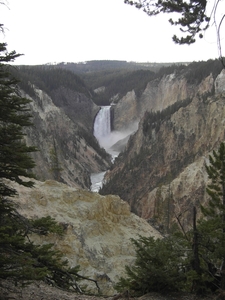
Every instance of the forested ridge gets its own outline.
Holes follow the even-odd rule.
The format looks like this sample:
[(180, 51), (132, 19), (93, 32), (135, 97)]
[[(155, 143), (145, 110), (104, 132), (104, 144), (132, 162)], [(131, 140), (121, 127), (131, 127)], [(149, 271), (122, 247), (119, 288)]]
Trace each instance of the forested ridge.
[[(175, 64), (152, 64), (148, 63), (144, 64), (130, 63), (123, 61), (96, 61), (85, 63), (76, 64), (72, 63), (52, 65), (28, 66), (18, 66), (12, 69), (12, 73), (16, 75), (21, 81), (19, 84), (23, 90), (32, 96), (34, 92), (28, 83), (29, 82), (36, 85), (40, 89), (51, 95), (51, 91), (60, 86), (63, 86), (77, 92), (82, 93), (89, 97), (98, 105), (109, 105), (113, 100), (117, 101), (127, 94), (127, 92), (134, 90), (138, 98), (147, 86), (148, 82), (155, 80), (159, 80), (164, 76), (174, 73), (178, 76), (184, 76), (188, 83), (198, 84), (211, 73), (215, 79), (222, 69), (222, 64), (218, 59), (205, 61), (195, 62), (187, 64), (183, 63)], [(100, 87), (104, 87), (103, 91), (97, 94), (93, 91)]]
[(74, 91), (85, 94), (86, 96), (90, 97), (90, 92), (82, 79), (77, 75), (67, 70), (50, 66), (39, 65), (41, 66), (17, 66), (16, 68), (12, 67), (11, 71), (16, 77), (20, 79), (19, 86), (26, 92), (31, 96), (34, 96), (34, 91), (29, 83), (33, 84), (40, 89), (51, 95), (51, 91), (59, 87), (59, 86), (63, 86)]

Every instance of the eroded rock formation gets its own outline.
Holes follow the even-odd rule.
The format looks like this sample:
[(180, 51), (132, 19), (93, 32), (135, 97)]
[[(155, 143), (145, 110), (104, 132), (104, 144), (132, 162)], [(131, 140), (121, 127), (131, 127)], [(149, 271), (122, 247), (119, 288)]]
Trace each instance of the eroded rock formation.
[(214, 86), (214, 80), (212, 74), (207, 77), (199, 84), (190, 84), (187, 79), (184, 75), (180, 76), (176, 76), (173, 72), (172, 74), (166, 75), (159, 79), (154, 80), (149, 82), (141, 96), (137, 97), (134, 91), (128, 92), (127, 95), (120, 99), (117, 104), (114, 108), (114, 126), (115, 130), (119, 130), (129, 128), (134, 122), (138, 122), (143, 116), (146, 111), (161, 111), (171, 105), (179, 101), (194, 97), (194, 95), (199, 94), (211, 93)]
[[(52, 98), (42, 90), (38, 89), (33, 86), (35, 93), (35, 97), (32, 97), (30, 105), (32, 120), (34, 125), (26, 129), (26, 140), (28, 145), (36, 146), (38, 151), (32, 154), (36, 165), (34, 169), (34, 173), (39, 180), (54, 179), (69, 184), (69, 185), (89, 189), (91, 185), (90, 178), (90, 173), (100, 172), (105, 170), (111, 165), (110, 157), (99, 146), (92, 135), (91, 127), (97, 108), (92, 101), (85, 96), (81, 94), (66, 90), (64, 87), (57, 91), (59, 93), (54, 101), (59, 105), (57, 106), (54, 104)], [(83, 109), (87, 114), (81, 119)], [(89, 119), (85, 129), (84, 119)], [(81, 114), (80, 118), (76, 117), (77, 113)], [(28, 98), (30, 98), (27, 94), (22, 94)], [(77, 108), (82, 107), (81, 111)], [(86, 111), (85, 108), (90, 107)], [(78, 103), (80, 100), (82, 103)]]
[[(19, 212), (23, 215), (29, 218), (43, 217), (49, 215), (59, 222), (63, 224), (66, 229), (64, 238), (53, 234), (41, 237), (37, 236), (32, 237), (35, 242), (40, 244), (48, 242), (53, 244), (64, 253), (65, 258), (67, 258), (70, 266), (80, 265), (81, 270), (80, 274), (97, 280), (101, 290), (104, 295), (112, 295), (115, 291), (113, 286), (118, 279), (125, 274), (125, 265), (131, 264), (135, 258), (135, 250), (130, 239), (139, 237), (138, 235), (160, 237), (160, 234), (144, 220), (130, 212), (130, 208), (128, 203), (113, 195), (104, 196), (84, 190), (74, 188), (55, 181), (49, 181), (43, 182), (35, 181), (35, 186), (31, 189), (16, 185), (15, 187), (19, 194), (14, 200), (18, 203)], [(96, 293), (95, 285), (90, 284), (90, 288)]]
[[(106, 174), (105, 179), (106, 183), (101, 192), (103, 194), (117, 194), (131, 205), (131, 210), (145, 219), (157, 220), (167, 232), (175, 218), (182, 213), (182, 219), (187, 229), (192, 219), (192, 208), (195, 204), (199, 209), (199, 204), (208, 202), (205, 190), (207, 182), (205, 167), (210, 152), (217, 149), (221, 141), (225, 140), (225, 129), (224, 125), (225, 115), (225, 109), (224, 105), (225, 97), (223, 86), (225, 75), (223, 71), (214, 82), (213, 77), (209, 76), (191, 89), (181, 80), (176, 81), (172, 75), (167, 78), (172, 82), (166, 85), (165, 79), (148, 93), (149, 106), (145, 103), (145, 108), (149, 108), (149, 113), (145, 113), (139, 125), (139, 129), (130, 139), (125, 151), (118, 157), (112, 170)], [(189, 101), (173, 110), (165, 110), (155, 115), (150, 111), (166, 107), (170, 104), (179, 103), (179, 99)], [(150, 93), (156, 95), (151, 98)]]

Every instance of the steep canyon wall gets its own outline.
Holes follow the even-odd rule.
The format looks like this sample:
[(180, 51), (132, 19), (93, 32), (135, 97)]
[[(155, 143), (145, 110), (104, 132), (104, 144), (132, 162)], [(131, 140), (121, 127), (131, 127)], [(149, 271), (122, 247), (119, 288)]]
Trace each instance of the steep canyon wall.
[(139, 97), (136, 95), (134, 90), (129, 92), (122, 98), (118, 101), (117, 105), (113, 106), (114, 114), (114, 121), (113, 125), (115, 130), (119, 130), (128, 128), (135, 122), (140, 121), (146, 111), (161, 111), (171, 105), (179, 101), (184, 100), (188, 98), (193, 98), (196, 94), (200, 94), (211, 93), (214, 87), (214, 80), (212, 74), (207, 77), (199, 84), (188, 83), (188, 79), (184, 76), (177, 76), (173, 73), (174, 74), (165, 75), (160, 79), (156, 79), (148, 83), (143, 93)]
[[(101, 194), (117, 194), (131, 205), (131, 210), (140, 216), (151, 221), (155, 221), (163, 226), (168, 231), (176, 217), (181, 213), (184, 226), (188, 227), (192, 219), (192, 210), (193, 206), (199, 207), (200, 203), (207, 203), (207, 196), (205, 190), (207, 182), (207, 177), (205, 169), (209, 154), (212, 150), (217, 149), (221, 141), (225, 141), (225, 129), (224, 125), (225, 115), (224, 105), (225, 101), (224, 86), (225, 75), (223, 71), (214, 81), (212, 74), (196, 85), (185, 83), (185, 79), (170, 75), (165, 77), (159, 82), (149, 83), (139, 102), (139, 109), (141, 120), (138, 130), (130, 139), (124, 152), (120, 154), (112, 170), (106, 174), (105, 182)], [(176, 109), (175, 105), (181, 100), (188, 100)], [(155, 110), (160, 110), (161, 114), (153, 114)], [(143, 113), (146, 109), (149, 113)]]
[[(30, 107), (32, 118), (33, 126), (26, 129), (26, 140), (28, 145), (36, 146), (38, 151), (32, 154), (36, 165), (33, 171), (37, 178), (41, 180), (52, 179), (66, 183), (73, 186), (89, 189), (91, 185), (90, 178), (90, 173), (100, 172), (106, 170), (111, 164), (110, 158), (103, 149), (101, 149), (92, 134), (92, 128), (95, 115), (99, 109), (92, 101), (82, 94), (74, 92), (62, 87), (53, 93), (51, 98), (46, 92), (33, 86), (35, 96), (31, 97), (23, 92), (23, 96), (31, 99)], [(86, 122), (87, 118), (90, 121)]]

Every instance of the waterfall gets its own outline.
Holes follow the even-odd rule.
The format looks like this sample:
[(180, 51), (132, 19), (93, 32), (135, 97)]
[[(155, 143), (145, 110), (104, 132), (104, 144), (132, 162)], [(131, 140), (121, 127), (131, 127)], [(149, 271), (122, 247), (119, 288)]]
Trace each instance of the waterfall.
[[(134, 130), (128, 131), (121, 132), (117, 131), (111, 131), (111, 115), (110, 110), (111, 106), (102, 106), (97, 115), (95, 119), (94, 126), (94, 135), (98, 141), (100, 146), (104, 148), (112, 157), (112, 161), (117, 157), (119, 153), (118, 150), (114, 149), (112, 146), (120, 140), (123, 139), (131, 134)], [(96, 192), (100, 189), (102, 185), (102, 181), (104, 177), (105, 172), (100, 172), (102, 173), (95, 174), (91, 174), (91, 179), (92, 185), (91, 190)]]
[[(106, 151), (109, 151), (110, 143), (109, 144), (110, 139), (111, 127), (111, 121), (110, 106), (102, 106), (95, 119), (94, 126), (94, 135), (98, 141), (100, 146), (106, 149)], [(98, 192), (102, 185), (102, 181), (106, 172), (107, 171), (95, 174), (91, 174), (91, 180), (92, 184), (91, 189), (94, 192)]]
[(110, 143), (111, 123), (111, 117), (110, 110), (111, 106), (102, 106), (96, 117), (94, 124), (94, 135), (97, 139), (101, 147), (105, 148), (107, 150), (111, 147)]
[(139, 124), (134, 122), (132, 126), (128, 129), (121, 131), (112, 131), (111, 128), (111, 106), (102, 106), (97, 115), (95, 119), (94, 125), (94, 129), (93, 133), (96, 138), (98, 141), (100, 146), (106, 150), (112, 156), (112, 160), (114, 160), (118, 155), (120, 151), (118, 147), (114, 147), (118, 141), (120, 141), (124, 139), (130, 135), (132, 133), (137, 130), (137, 125)]

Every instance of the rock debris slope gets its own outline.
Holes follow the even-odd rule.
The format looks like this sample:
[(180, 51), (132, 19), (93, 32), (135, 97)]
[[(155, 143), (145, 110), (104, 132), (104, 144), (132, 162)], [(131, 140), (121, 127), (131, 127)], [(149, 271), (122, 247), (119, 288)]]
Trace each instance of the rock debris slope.
[[(43, 217), (49, 215), (66, 227), (66, 235), (62, 238), (52, 234), (46, 237), (41, 237), (33, 236), (33, 240), (37, 243), (52, 243), (63, 252), (68, 261), (70, 266), (80, 265), (81, 271), (80, 275), (85, 275), (98, 281), (101, 291), (105, 295), (112, 295), (115, 291), (113, 286), (120, 276), (124, 275), (125, 265), (129, 265), (135, 260), (135, 250), (130, 239), (139, 237), (137, 235), (160, 237), (160, 234), (144, 220), (131, 213), (128, 203), (113, 195), (104, 196), (81, 189), (77, 189), (55, 181), (47, 181), (45, 182), (35, 181), (35, 187), (31, 189), (20, 186), (16, 186), (19, 196), (15, 199), (19, 206), (19, 212), (23, 215), (29, 218)], [(95, 286), (90, 286), (95, 293)]]

